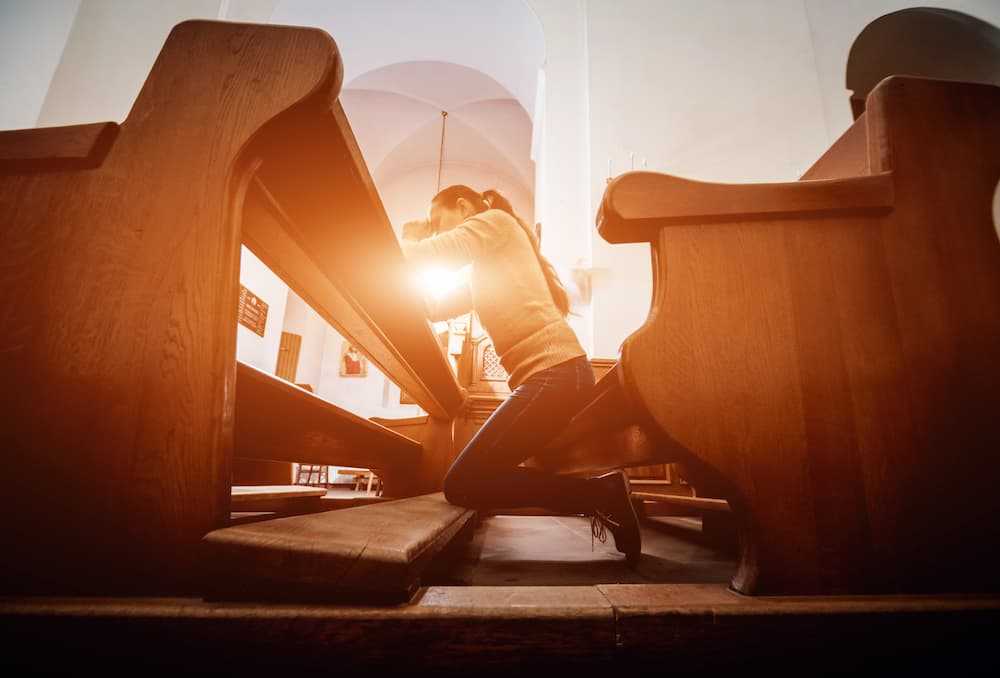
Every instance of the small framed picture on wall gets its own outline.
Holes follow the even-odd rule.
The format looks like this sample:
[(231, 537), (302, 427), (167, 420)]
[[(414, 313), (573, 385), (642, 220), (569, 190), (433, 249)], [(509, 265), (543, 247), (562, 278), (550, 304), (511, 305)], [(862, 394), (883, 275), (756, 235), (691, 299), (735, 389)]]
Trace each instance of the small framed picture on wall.
[(367, 374), (367, 359), (352, 345), (347, 341), (343, 341), (340, 363), (340, 376), (345, 377), (365, 377)]

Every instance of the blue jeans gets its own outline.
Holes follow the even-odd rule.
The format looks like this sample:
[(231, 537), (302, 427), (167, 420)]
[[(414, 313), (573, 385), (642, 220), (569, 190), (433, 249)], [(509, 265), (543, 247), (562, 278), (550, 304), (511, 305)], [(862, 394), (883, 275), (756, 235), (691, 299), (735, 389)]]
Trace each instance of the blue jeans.
[(520, 462), (537, 454), (560, 433), (586, 402), (595, 383), (592, 368), (586, 356), (579, 356), (534, 374), (516, 388), (506, 401), (491, 415), (450, 467), (444, 481), (445, 498), (451, 503), (480, 510), (505, 508), (540, 507), (564, 513), (589, 513), (593, 505), (593, 485), (583, 478), (564, 476), (517, 466)]

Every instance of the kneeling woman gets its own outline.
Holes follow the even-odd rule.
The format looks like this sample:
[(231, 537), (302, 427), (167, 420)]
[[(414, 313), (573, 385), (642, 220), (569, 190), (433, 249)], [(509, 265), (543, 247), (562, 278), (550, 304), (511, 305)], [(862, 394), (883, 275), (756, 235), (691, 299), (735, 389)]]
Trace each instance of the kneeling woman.
[(474, 266), (470, 283), (428, 307), (431, 320), (443, 320), (475, 309), (509, 375), (510, 397), (493, 413), (452, 464), (444, 481), (444, 495), (450, 503), (481, 510), (540, 506), (564, 513), (592, 515), (592, 532), (604, 541), (605, 526), (611, 529), (617, 547), (633, 566), (638, 560), (642, 547), (637, 517), (630, 500), (627, 477), (621, 470), (593, 478), (569, 477), (517, 466), (520, 462), (539, 453), (564, 428), (586, 400), (595, 380), (589, 360), (565, 318), (569, 311), (568, 296), (551, 264), (541, 255), (536, 235), (513, 211), (508, 201), (495, 191), (479, 193), (461, 184), (444, 189), (432, 199), (429, 222), (412, 222), (404, 228), (403, 251), (410, 264), (456, 267), (470, 263)]

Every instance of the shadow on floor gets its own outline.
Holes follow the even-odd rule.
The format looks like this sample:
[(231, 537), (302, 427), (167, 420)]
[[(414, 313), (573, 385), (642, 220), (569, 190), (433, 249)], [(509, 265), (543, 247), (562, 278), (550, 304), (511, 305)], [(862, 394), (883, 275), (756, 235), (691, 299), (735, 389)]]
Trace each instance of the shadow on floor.
[(613, 536), (608, 531), (606, 543), (592, 540), (590, 518), (578, 516), (521, 516), (499, 515), (486, 517), (463, 539), (456, 540), (449, 549), (422, 577), (422, 585), (484, 585), (488, 586), (585, 585), (612, 583), (728, 583), (736, 570), (736, 558), (733, 553), (709, 543), (700, 535), (699, 526), (692, 519), (674, 520), (655, 518), (644, 521), (642, 527), (643, 553), (634, 571), (625, 564), (624, 556), (615, 549)]

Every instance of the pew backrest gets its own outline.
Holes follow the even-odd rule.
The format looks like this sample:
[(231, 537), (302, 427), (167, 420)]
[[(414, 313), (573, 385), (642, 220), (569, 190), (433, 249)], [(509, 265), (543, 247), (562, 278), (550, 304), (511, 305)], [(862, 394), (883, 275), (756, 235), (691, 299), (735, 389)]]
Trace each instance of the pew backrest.
[(1000, 87), (894, 76), (871, 92), (864, 116), (797, 182), (773, 185), (701, 185), (665, 175), (628, 173), (608, 185), (599, 217), (600, 233), (611, 242), (649, 241), (654, 264), (654, 299), (649, 319), (623, 343), (621, 363), (624, 388), (633, 407), (648, 412), (672, 456), (692, 471), (694, 484), (719, 483), (744, 529), (744, 547), (734, 587), (747, 593), (795, 593), (952, 590), (993, 586), (991, 568), (1000, 540), (993, 516), (1000, 507), (992, 486), (998, 471), (1000, 379), (1000, 249), (988, 212), (1000, 168)]
[(328, 34), (312, 29), (189, 20), (172, 30), (125, 122), (56, 129), (0, 132), (0, 199), (5, 217), (0, 232), (0, 315), (8, 327), (0, 353), (3, 412), (3, 502), (18, 512), (2, 538), (6, 586), (19, 590), (170, 590), (196, 570), (194, 542), (228, 520), (237, 380), (235, 353), (240, 243), (245, 242), (323, 316), (432, 414), (448, 421), (461, 406), (460, 389), (432, 332), (415, 289), (406, 282), (403, 258), (338, 101), (343, 70), (336, 46)]

